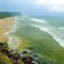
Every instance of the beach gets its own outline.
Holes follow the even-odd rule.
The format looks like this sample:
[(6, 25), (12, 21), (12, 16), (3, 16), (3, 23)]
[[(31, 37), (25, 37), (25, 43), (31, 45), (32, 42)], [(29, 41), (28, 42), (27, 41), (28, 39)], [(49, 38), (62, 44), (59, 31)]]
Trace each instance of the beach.
[(11, 28), (15, 23), (15, 19), (12, 17), (7, 17), (9, 18), (0, 19), (0, 42), (8, 41), (9, 40), (7, 36), (6, 34), (5, 36), (6, 33), (12, 30)]

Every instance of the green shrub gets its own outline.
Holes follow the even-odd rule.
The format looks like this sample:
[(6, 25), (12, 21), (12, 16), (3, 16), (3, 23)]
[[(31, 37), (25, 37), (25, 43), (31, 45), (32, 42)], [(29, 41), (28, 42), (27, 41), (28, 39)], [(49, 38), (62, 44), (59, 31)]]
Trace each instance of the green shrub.
[(9, 58), (5, 55), (1, 53), (0, 54), (0, 64), (13, 64), (11, 60), (9, 59), (11, 58)]

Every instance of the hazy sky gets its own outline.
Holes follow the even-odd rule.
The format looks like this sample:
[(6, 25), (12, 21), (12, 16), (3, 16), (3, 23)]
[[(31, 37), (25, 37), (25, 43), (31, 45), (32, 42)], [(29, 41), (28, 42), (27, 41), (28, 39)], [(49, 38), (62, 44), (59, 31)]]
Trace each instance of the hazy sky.
[(62, 16), (64, 15), (64, 0), (0, 0), (0, 11), (18, 11), (24, 13), (22, 14), (31, 15), (56, 15), (59, 16), (57, 15)]

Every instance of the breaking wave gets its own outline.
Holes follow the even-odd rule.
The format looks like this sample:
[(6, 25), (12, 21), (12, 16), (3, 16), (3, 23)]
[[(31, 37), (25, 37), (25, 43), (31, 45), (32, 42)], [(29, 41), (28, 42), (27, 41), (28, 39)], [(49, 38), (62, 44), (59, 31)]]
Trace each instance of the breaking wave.
[[(52, 36), (52, 38), (56, 40), (59, 44), (60, 46), (64, 47), (64, 27), (58, 27), (52, 26), (52, 25), (48, 23), (48, 21), (43, 20), (29, 17), (27, 16), (19, 16), (21, 17), (17, 17), (15, 18), (17, 22), (15, 23), (19, 25), (16, 25), (16, 28), (19, 28), (17, 27), (22, 28), (19, 26), (23, 23), (21, 22), (27, 22), (29, 25), (39, 29), (42, 31), (44, 31), (48, 33), (48, 34)], [(14, 32), (16, 29), (15, 28), (11, 31)], [(13, 37), (13, 39), (14, 39), (14, 38)]]
[[(64, 28), (62, 27), (56, 27), (48, 24), (48, 22), (43, 20), (37, 19), (33, 19), (31, 18), (32, 21), (36, 22), (36, 23), (29, 23), (29, 25), (37, 28), (41, 30), (42, 31), (44, 31), (51, 35), (60, 45), (60, 46), (64, 47)], [(37, 22), (42, 23), (40, 24), (36, 24), (38, 23)]]
[(29, 18), (33, 21), (36, 22), (47, 23), (46, 21), (38, 19), (33, 18)]
[(8, 42), (9, 48), (12, 49), (16, 49), (20, 44), (20, 42), (18, 38), (16, 37), (11, 36), (12, 34), (12, 33), (16, 32), (17, 27), (18, 29), (17, 22), (17, 17), (15, 17), (15, 24), (11, 26), (10, 31), (6, 32), (7, 33), (3, 34), (7, 36), (9, 41)]

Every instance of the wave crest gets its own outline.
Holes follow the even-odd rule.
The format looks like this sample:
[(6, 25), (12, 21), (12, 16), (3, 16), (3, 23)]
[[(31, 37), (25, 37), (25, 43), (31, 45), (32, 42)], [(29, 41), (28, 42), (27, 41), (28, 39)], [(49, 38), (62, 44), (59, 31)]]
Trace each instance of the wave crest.
[[(33, 23), (29, 23), (29, 25), (31, 25), (31, 26), (35, 27), (41, 30), (41, 31), (44, 31), (46, 32), (49, 34), (59, 43), (60, 46), (64, 47), (64, 36), (63, 35), (64, 35), (64, 28), (63, 27), (58, 27), (58, 28), (50, 25), (51, 25), (47, 24), (47, 22), (43, 22), (43, 20), (39, 20), (39, 19), (31, 19), (34, 20), (36, 22), (36, 24)], [(42, 22), (43, 24), (42, 25), (38, 25), (37, 22), (40, 22), (41, 23)], [(44, 23), (46, 23), (45, 25)], [(43, 24), (44, 24), (44, 25)], [(60, 30), (61, 29), (61, 30)]]

